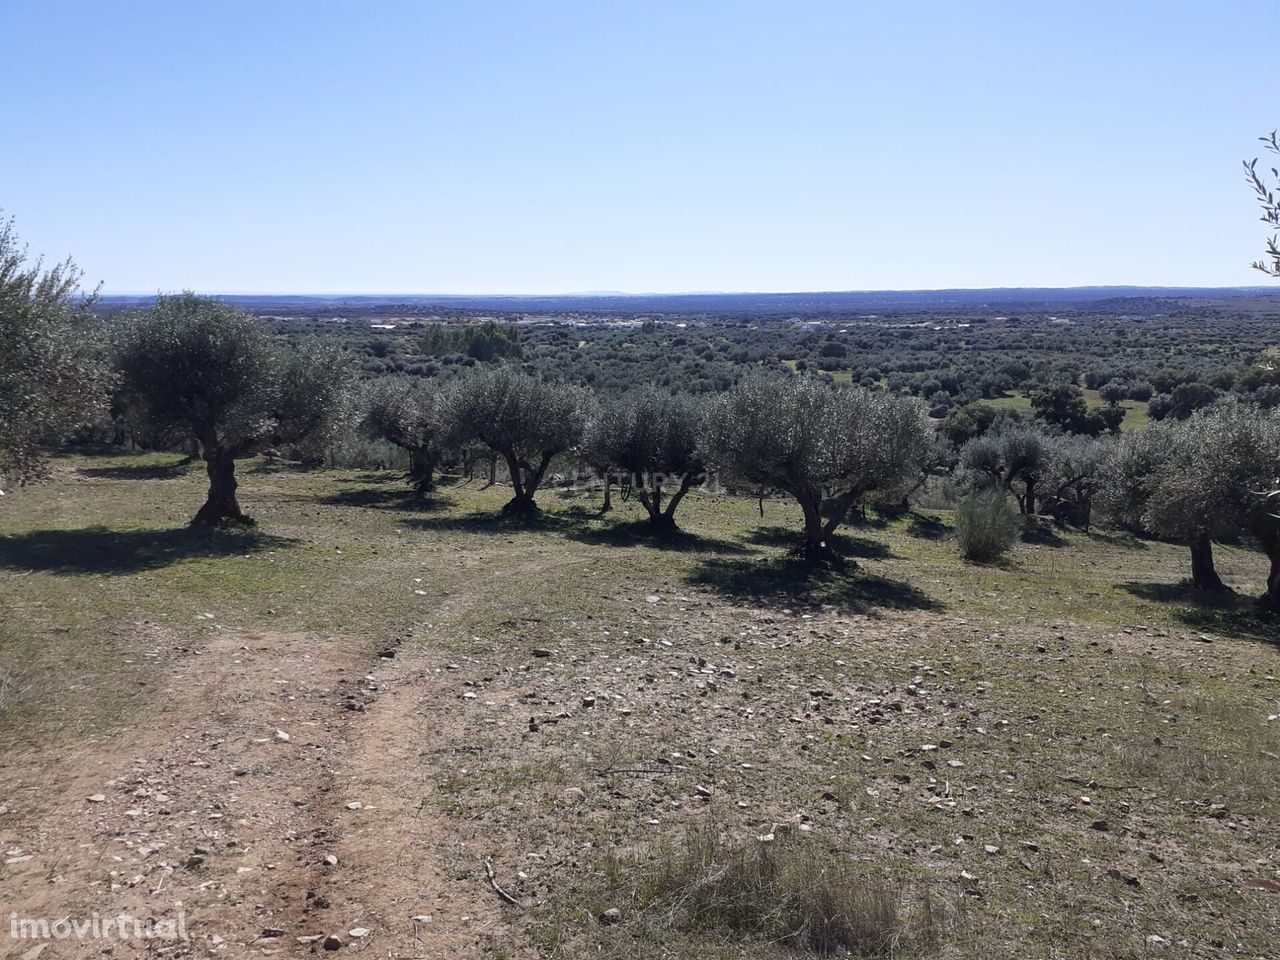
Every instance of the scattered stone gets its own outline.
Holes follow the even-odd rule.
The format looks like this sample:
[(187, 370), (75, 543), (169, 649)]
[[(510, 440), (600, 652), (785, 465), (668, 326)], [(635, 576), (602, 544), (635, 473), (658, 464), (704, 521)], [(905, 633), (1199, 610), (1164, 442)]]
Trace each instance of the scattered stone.
[(94, 794), (87, 797), (88, 802), (97, 803), (105, 802), (106, 798), (105, 795), (98, 793), (99, 794)]
[(323, 862), (326, 866), (335, 867), (338, 865), (338, 858), (333, 854), (329, 854), (323, 858)]
[(322, 946), (327, 951), (337, 951), (343, 946), (344, 942), (338, 935), (331, 934), (325, 937)]
[(607, 909), (600, 914), (598, 918), (599, 922), (603, 925), (613, 925), (619, 923), (622, 917), (621, 912), (617, 907)]
[(1113, 868), (1108, 869), (1107, 874), (1111, 878), (1122, 882), (1129, 886), (1137, 888), (1141, 886), (1140, 880), (1135, 876), (1126, 874), (1117, 868)]
[(359, 939), (367, 936), (370, 932), (369, 928), (359, 927), (354, 927), (348, 931), (350, 936), (354, 939)]
[(551, 649), (543, 647), (535, 647), (532, 651), (532, 655), (537, 658), (548, 658), (552, 656), (553, 652)]
[(275, 732), (275, 740), (279, 742), (289, 742), (291, 738), (289, 734), (279, 728)]

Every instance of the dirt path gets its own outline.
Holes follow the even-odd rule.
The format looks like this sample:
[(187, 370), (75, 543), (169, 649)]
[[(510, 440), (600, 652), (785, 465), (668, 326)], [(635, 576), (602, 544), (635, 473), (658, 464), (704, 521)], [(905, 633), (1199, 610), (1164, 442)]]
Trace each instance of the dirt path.
[(10, 915), (0, 918), (0, 954), (32, 957), (111, 956), (304, 955), (334, 950), (371, 951), (378, 957), (482, 957), (491, 943), (513, 937), (505, 907), (487, 886), (481, 861), (470, 841), (442, 825), (434, 810), (428, 753), (465, 750), (437, 675), (403, 658), (369, 658), (363, 644), (346, 638), (242, 632), (212, 627), (204, 643), (158, 659), (155, 704), (136, 728), (65, 749), (51, 767), (47, 751), (7, 757), (0, 767), (11, 800), (0, 814), (0, 900), (19, 918), (88, 920), (126, 915), (142, 921), (183, 922), (187, 941), (113, 939), (14, 940)]

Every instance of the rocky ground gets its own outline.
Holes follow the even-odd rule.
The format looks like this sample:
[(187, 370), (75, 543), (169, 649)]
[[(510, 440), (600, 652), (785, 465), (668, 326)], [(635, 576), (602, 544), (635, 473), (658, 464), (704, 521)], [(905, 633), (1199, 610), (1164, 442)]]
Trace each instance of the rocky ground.
[[(743, 846), (799, 844), (816, 865), (850, 865), (894, 891), (906, 916), (929, 910), (938, 936), (903, 952), (945, 957), (1273, 957), (1280, 938), (1280, 818), (1272, 788), (1280, 771), (1280, 658), (1268, 628), (1235, 603), (1203, 608), (1168, 599), (1183, 560), (1175, 548), (1102, 536), (1024, 545), (1006, 569), (960, 565), (942, 530), (908, 519), (855, 531), (858, 570), (809, 578), (783, 556), (787, 510), (692, 500), (684, 523), (702, 537), (675, 549), (631, 540), (630, 515), (596, 521), (580, 499), (552, 497), (542, 526), (516, 529), (487, 519), (501, 493), (454, 487), (424, 509), (405, 503), (395, 478), (267, 473), (247, 477), (246, 499), (263, 521), (257, 538), (195, 543), (170, 534), (198, 494), (198, 478), (143, 460), (67, 464), (58, 483), (24, 494), (0, 521), (0, 603), (6, 609), (0, 691), (0, 917), (183, 919), (186, 941), (22, 941), (0, 929), (0, 949), (14, 956), (251, 956), (367, 952), (383, 957), (778, 956), (789, 947), (699, 925), (645, 891), (653, 863), (679, 858), (691, 831), (710, 830)], [(1248, 587), (1258, 562), (1245, 552), (1224, 551), (1223, 572)]]

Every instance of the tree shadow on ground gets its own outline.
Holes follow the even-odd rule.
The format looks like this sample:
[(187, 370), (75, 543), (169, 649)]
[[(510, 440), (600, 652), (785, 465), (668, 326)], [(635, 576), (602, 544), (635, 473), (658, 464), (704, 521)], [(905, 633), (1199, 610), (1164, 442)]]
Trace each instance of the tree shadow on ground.
[(1171, 615), (1189, 629), (1218, 633), (1232, 637), (1261, 640), (1280, 645), (1280, 619), (1261, 611), (1252, 596), (1229, 591), (1200, 590), (1193, 587), (1188, 579), (1175, 583), (1126, 582), (1118, 584), (1118, 588), (1139, 598), (1169, 606)]
[(185, 475), (197, 466), (197, 461), (184, 458), (171, 463), (161, 464), (154, 463), (103, 467), (81, 467), (76, 471), (82, 476), (98, 479), (129, 480), (160, 480), (175, 479)]
[(1096, 528), (1092, 528), (1084, 532), (1092, 540), (1109, 546), (1142, 551), (1150, 549), (1146, 541), (1136, 534), (1122, 530), (1100, 530)]
[(286, 547), (297, 542), (291, 539), (268, 535), (251, 530), (197, 530), (189, 529), (117, 531), (100, 526), (73, 530), (37, 530), (22, 534), (0, 537), (0, 567), (17, 570), (50, 572), (64, 574), (129, 574), (159, 568), (191, 558), (217, 558)]
[(903, 610), (939, 610), (942, 605), (914, 586), (887, 578), (862, 572), (852, 562), (837, 566), (810, 563), (802, 558), (788, 555), (783, 557), (722, 559), (714, 558), (704, 560), (688, 578), (691, 583), (708, 588), (734, 600), (772, 606), (807, 607), (829, 604), (854, 612), (871, 614), (880, 609)]
[[(566, 531), (567, 538), (584, 544), (617, 547), (642, 546), (653, 549), (683, 552), (745, 555), (752, 552), (738, 543), (686, 532), (682, 530), (663, 534), (655, 530), (647, 520), (637, 520), (602, 524), (597, 526), (583, 527)], [(565, 516), (572, 516), (576, 519), (599, 519), (595, 513), (586, 518), (576, 511), (565, 511)]]
[(531, 516), (505, 515), (496, 510), (491, 512), (475, 512), (459, 516), (412, 518), (405, 521), (406, 526), (426, 531), (472, 533), (498, 535), (530, 531), (568, 531), (576, 528), (576, 521), (557, 513), (540, 512)]
[(1021, 543), (1037, 546), (1051, 548), (1062, 548), (1068, 546), (1070, 541), (1060, 535), (1051, 525), (1037, 522), (1029, 522), (1022, 532), (1020, 537)]
[(906, 533), (919, 538), (937, 541), (946, 539), (952, 535), (952, 529), (941, 520), (935, 517), (919, 514), (912, 514), (906, 526)]
[(347, 506), (415, 512), (434, 512), (453, 506), (456, 501), (433, 492), (422, 498), (406, 487), (398, 485), (391, 488), (372, 489), (364, 488), (347, 489), (319, 499), (320, 503), (335, 506)]
[[(876, 540), (838, 532), (830, 540), (831, 547), (839, 556), (867, 559), (892, 559), (894, 555), (888, 546)], [(746, 538), (749, 543), (759, 546), (793, 549), (799, 546), (802, 538), (800, 530), (789, 527), (777, 525), (767, 527), (757, 528)]]

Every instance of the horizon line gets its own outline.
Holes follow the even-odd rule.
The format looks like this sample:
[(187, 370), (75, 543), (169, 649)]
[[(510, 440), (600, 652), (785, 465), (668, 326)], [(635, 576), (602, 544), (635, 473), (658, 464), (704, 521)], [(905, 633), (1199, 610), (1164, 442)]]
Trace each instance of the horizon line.
[[(984, 286), (977, 287), (863, 288), (812, 290), (695, 290), (673, 291), (571, 291), (548, 293), (474, 293), (383, 291), (290, 291), (230, 290), (194, 291), (204, 296), (315, 297), (320, 298), (365, 297), (530, 299), (583, 298), (630, 298), (724, 296), (771, 296), (926, 293), (1033, 291), (1126, 290), (1174, 290), (1251, 291), (1280, 294), (1280, 286), (1261, 284), (1220, 285), (1210, 284), (1091, 284), (1085, 283), (1059, 286), (1031, 285)], [(99, 297), (153, 297), (179, 294), (185, 290), (153, 291), (103, 290)]]

